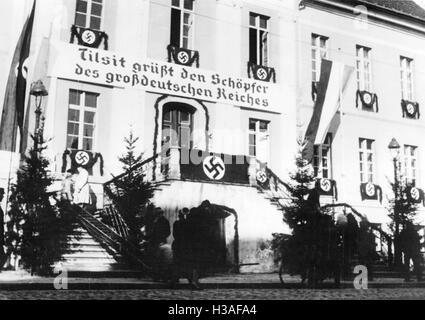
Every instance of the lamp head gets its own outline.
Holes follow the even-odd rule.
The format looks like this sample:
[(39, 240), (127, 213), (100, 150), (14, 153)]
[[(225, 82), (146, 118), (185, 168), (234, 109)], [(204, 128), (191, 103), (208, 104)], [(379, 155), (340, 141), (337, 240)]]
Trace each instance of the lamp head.
[(396, 158), (398, 156), (400, 148), (400, 146), (398, 142), (395, 138), (393, 138), (388, 146), (388, 148), (390, 151), (393, 158)]
[(36, 97), (43, 97), (48, 95), (48, 93), (42, 81), (41, 80), (35, 81), (37, 82), (32, 83), (31, 87), (30, 94)]

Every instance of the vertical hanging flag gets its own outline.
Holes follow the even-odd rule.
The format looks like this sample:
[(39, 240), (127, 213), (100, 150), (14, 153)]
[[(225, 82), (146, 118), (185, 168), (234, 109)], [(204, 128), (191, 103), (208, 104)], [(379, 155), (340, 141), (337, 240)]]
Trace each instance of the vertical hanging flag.
[(303, 150), (303, 157), (309, 161), (313, 161), (314, 145), (321, 145), (324, 141), (329, 129), (332, 119), (336, 113), (341, 102), (340, 100), (347, 86), (349, 80), (355, 68), (344, 65), (344, 64), (323, 59), (321, 67), (321, 73), (320, 80), (317, 86), (317, 96), (312, 117), (306, 132), (305, 137), (306, 143)]
[(22, 137), (23, 128), (28, 69), (28, 62), (35, 11), (36, 0), (34, 0), (32, 10), (24, 25), (15, 50), (8, 79), (5, 95), (3, 109), (0, 126), (0, 150), (15, 152), (16, 148), (17, 130), (19, 128)]

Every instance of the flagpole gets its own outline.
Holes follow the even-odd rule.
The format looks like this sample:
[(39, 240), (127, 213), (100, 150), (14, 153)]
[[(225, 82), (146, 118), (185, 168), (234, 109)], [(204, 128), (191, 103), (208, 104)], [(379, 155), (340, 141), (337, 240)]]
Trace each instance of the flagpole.
[[(339, 77), (340, 77), (339, 82), (340, 83), (339, 90), (339, 102), (340, 120), (340, 124), (341, 146), (341, 150), (342, 154), (341, 161), (342, 168), (341, 172), (342, 177), (341, 182), (342, 182), (342, 186), (341, 190), (345, 191), (344, 184), (345, 186), (344, 165), (344, 150), (343, 145), (344, 147), (343, 134), (344, 130), (343, 125), (343, 119), (344, 117), (342, 103), (342, 93), (343, 87), (342, 89), (343, 82), (344, 70), (345, 66), (341, 69)], [(339, 195), (341, 195), (341, 192), (338, 192)]]

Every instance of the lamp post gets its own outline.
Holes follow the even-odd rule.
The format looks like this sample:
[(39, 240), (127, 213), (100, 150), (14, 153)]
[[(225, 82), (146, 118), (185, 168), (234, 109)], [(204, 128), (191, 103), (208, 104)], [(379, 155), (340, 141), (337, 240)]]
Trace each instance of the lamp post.
[(398, 190), (399, 185), (398, 172), (398, 162), (400, 150), (400, 145), (394, 137), (390, 143), (388, 147), (389, 150), (393, 159), (394, 177), (394, 183), (393, 188), (395, 200), (394, 205), (394, 221), (395, 225), (394, 242), (394, 264), (397, 266), (401, 264), (401, 254), (399, 246), (400, 219), (398, 209), (399, 211), (398, 204), (399, 199)]
[(34, 135), (34, 148), (37, 152), (38, 150), (38, 145), (40, 142), (40, 118), (42, 113), (42, 109), (41, 109), (43, 97), (47, 96), (49, 94), (48, 93), (42, 81), (40, 80), (39, 80), (31, 84), (30, 96), (31, 95), (35, 97), (35, 103), (36, 109), (35, 111), (36, 117)]

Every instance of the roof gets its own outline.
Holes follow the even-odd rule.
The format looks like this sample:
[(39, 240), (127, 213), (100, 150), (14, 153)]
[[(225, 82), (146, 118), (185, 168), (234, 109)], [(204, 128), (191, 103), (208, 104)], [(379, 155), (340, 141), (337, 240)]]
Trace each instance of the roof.
[(425, 21), (425, 9), (418, 5), (415, 1), (411, 0), (359, 0), (356, 2), (363, 3), (366, 5), (371, 5), (375, 7), (391, 11)]

